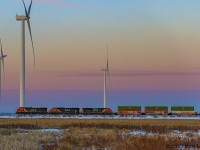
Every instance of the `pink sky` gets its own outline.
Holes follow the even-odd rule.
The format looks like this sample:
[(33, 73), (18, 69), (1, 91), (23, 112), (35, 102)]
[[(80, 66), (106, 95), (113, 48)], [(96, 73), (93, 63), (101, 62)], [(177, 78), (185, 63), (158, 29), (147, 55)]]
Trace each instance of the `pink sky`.
[[(92, 90), (98, 92), (103, 90), (103, 75), (102, 68), (106, 63), (106, 50), (105, 45), (109, 46), (109, 63), (111, 80), (108, 84), (108, 89), (113, 92), (120, 91), (156, 91), (161, 91), (165, 92), (170, 91), (200, 91), (200, 22), (198, 18), (200, 2), (176, 1), (132, 1), (96, 0), (92, 1), (70, 0), (34, 0), (31, 16), (31, 24), (36, 56), (36, 68), (34, 69), (31, 44), (27, 26), (26, 29), (26, 86), (28, 90), (36, 90), (87, 91), (86, 95), (90, 94), (88, 91)], [(25, 13), (21, 0), (1, 0), (0, 5), (0, 14), (6, 14), (1, 17), (0, 35), (2, 40), (4, 51), (8, 56), (5, 60), (5, 72), (6, 74), (4, 90), (19, 90), (20, 42), (20, 23), (15, 20), (16, 13), (21, 14)], [(30, 1), (26, 0), (27, 7)], [(36, 96), (33, 93), (32, 97)], [(127, 96), (126, 94), (121, 96)]]

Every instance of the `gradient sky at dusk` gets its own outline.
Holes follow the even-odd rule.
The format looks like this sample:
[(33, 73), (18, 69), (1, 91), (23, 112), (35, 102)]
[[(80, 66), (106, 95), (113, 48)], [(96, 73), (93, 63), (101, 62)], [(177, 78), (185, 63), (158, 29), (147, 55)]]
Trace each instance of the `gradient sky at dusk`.
[[(194, 105), (197, 111), (200, 111), (200, 1), (194, 0), (155, 0), (151, 1), (147, 0), (33, 0), (31, 16), (31, 23), (36, 55), (36, 67), (34, 70), (32, 51), (28, 30), (26, 27), (26, 68), (27, 72), (26, 93), (26, 106), (42, 107), (46, 107), (50, 108), (54, 106), (75, 107), (103, 107), (103, 76), (102, 67), (106, 62), (106, 44), (109, 48), (109, 57), (111, 81), (108, 84), (108, 106), (116, 110), (118, 105), (165, 105), (169, 106), (174, 105)], [(5, 61), (5, 68), (6, 74), (5, 83), (3, 87), (3, 98), (1, 102), (0, 112), (14, 112), (19, 105), (19, 74), (20, 30), (21, 23), (16, 21), (15, 16), (25, 14), (21, 0), (0, 0), (0, 37), (2, 40), (4, 52), (8, 55)], [(31, 0), (25, 0), (27, 6)]]

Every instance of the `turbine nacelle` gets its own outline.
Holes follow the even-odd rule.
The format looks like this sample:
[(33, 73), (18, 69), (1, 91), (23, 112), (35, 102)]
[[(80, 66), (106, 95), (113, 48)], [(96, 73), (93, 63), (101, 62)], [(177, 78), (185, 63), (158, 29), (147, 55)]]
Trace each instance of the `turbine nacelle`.
[(104, 67), (102, 67), (102, 71), (108, 71), (108, 68)]
[(6, 55), (4, 55), (0, 57), (0, 59), (3, 59), (8, 56)]
[(7, 58), (7, 55), (3, 55), (3, 60), (6, 56)]
[(28, 18), (25, 16), (18, 16), (17, 14), (16, 19), (18, 21), (30, 19), (30, 17)]

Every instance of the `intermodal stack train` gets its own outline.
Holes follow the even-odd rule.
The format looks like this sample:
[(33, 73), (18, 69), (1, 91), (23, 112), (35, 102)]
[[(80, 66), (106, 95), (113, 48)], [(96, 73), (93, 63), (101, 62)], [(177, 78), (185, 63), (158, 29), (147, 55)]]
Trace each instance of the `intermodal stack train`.
[(16, 112), (16, 114), (49, 114), (56, 115), (60, 114), (73, 115), (115, 115), (125, 116), (132, 115), (136, 116), (141, 115), (197, 115), (197, 113), (195, 111), (194, 106), (172, 106), (170, 112), (168, 106), (146, 106), (144, 107), (144, 111), (142, 111), (142, 106), (118, 106), (118, 108), (117, 112), (113, 112), (111, 108), (71, 108), (59, 107), (55, 107), (51, 109), (48, 112), (47, 108), (41, 108), (23, 107), (19, 107)]

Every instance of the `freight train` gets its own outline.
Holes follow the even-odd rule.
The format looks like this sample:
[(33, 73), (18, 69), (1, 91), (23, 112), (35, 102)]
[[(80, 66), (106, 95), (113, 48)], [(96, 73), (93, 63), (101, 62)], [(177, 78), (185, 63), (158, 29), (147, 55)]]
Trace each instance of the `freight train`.
[(47, 108), (39, 108), (25, 107), (21, 107), (17, 109), (16, 114), (49, 114), (56, 115), (60, 114), (73, 115), (77, 115), (81, 114), (84, 115), (118, 115), (122, 116), (135, 115), (135, 116), (140, 115), (197, 115), (197, 114), (194, 110), (194, 106), (172, 106), (170, 112), (167, 106), (145, 106), (144, 108), (144, 112), (142, 112), (142, 107), (140, 106), (118, 106), (118, 110), (115, 114), (110, 108), (81, 108), (83, 109), (77, 108), (73, 108), (55, 107), (53, 108), (48, 111)]

